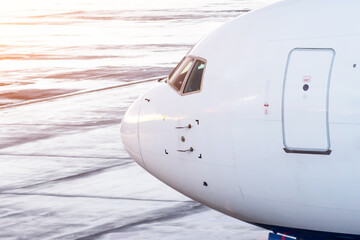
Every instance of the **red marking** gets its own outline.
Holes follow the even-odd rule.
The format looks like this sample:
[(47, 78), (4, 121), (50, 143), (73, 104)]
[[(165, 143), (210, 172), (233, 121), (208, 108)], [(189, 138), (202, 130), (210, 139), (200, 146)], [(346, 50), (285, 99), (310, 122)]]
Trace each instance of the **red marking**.
[(311, 82), (311, 76), (304, 76), (303, 78), (303, 82), (307, 83)]
[[(287, 235), (292, 233), (292, 231), (284, 233), (284, 235)], [(282, 240), (285, 240), (285, 236), (282, 236)]]
[(267, 103), (264, 104), (265, 107), (269, 107), (269, 104)]

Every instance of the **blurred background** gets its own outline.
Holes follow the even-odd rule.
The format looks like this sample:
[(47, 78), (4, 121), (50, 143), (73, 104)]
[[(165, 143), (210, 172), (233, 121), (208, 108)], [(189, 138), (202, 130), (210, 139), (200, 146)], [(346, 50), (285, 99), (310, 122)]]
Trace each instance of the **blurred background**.
[(279, 0), (171, 0), (104, 0), (100, 1), (82, 0), (31, 0), (0, 0), (0, 168), (0, 239), (255, 239), (266, 239), (267, 232), (211, 210), (185, 197), (159, 182), (144, 171), (130, 159), (122, 146), (119, 131), (122, 117), (128, 107), (137, 97), (154, 83), (150, 80), (169, 74), (172, 69), (197, 41), (226, 22), (254, 9), (270, 4)]

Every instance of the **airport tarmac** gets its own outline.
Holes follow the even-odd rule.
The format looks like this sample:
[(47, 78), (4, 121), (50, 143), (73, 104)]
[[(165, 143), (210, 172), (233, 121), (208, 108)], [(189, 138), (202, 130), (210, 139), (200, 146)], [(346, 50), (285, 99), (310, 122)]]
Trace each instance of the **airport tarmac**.
[(0, 227), (0, 239), (208, 239), (230, 239), (245, 240), (266, 239), (267, 231), (252, 226), (212, 210), (178, 193), (156, 179), (131, 160), (121, 144), (120, 129), (121, 120), (127, 108), (141, 93), (157, 82), (146, 82), (138, 84), (78, 95), (1, 109), (0, 154)]

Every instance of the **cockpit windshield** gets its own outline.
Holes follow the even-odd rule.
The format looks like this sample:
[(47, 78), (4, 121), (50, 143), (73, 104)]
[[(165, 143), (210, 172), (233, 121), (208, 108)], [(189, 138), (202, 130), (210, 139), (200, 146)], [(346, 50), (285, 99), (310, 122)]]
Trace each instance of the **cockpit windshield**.
[(203, 73), (205, 68), (206, 63), (205, 60), (190, 56), (182, 59), (181, 61), (169, 76), (169, 82), (179, 93), (183, 94), (200, 91), (201, 89)]
[(179, 64), (175, 72), (170, 80), (170, 83), (178, 90), (180, 90), (185, 79), (192, 65), (194, 60), (190, 58), (187, 58)]
[(205, 65), (205, 62), (201, 61), (202, 60), (197, 60), (195, 63), (190, 75), (187, 81), (184, 89), (184, 93), (194, 92), (195, 91), (199, 91), (201, 86), (202, 77)]
[(182, 64), (186, 58), (184, 57), (173, 70), (169, 75), (169, 77), (167, 78), (171, 79), (172, 77)]

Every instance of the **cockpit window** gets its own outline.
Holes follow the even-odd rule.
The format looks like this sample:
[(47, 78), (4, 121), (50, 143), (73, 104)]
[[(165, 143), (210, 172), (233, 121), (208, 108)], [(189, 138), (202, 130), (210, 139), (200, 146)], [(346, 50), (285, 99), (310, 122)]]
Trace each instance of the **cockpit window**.
[(181, 60), (181, 61), (177, 66), (171, 73), (168, 79), (170, 84), (178, 93), (182, 95), (194, 92), (199, 92), (201, 89), (203, 75), (205, 68), (206, 64), (206, 60), (198, 57), (191, 56), (187, 56)]
[(195, 91), (199, 91), (201, 87), (201, 84), (203, 73), (205, 66), (205, 62), (201, 61), (202, 60), (197, 60), (186, 83), (184, 90), (184, 93), (194, 92)]
[(179, 68), (186, 58), (184, 57), (173, 70), (170, 74), (169, 77), (170, 80), (172, 77)]
[(190, 58), (186, 58), (176, 67), (174, 72), (170, 78), (170, 82), (178, 91), (180, 90), (185, 79), (193, 63), (194, 59)]

